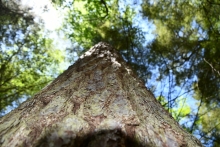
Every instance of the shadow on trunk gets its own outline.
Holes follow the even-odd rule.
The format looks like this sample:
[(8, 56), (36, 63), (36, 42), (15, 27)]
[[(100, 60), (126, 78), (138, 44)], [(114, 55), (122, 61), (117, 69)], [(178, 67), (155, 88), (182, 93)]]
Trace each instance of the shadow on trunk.
[[(89, 134), (80, 136), (76, 136), (76, 137), (71, 139), (73, 140), (71, 141), (67, 144), (65, 144), (64, 140), (61, 138), (65, 138), (65, 136), (57, 136), (54, 138), (53, 138), (55, 147), (56, 146), (69, 147), (143, 147), (143, 145), (134, 138), (128, 136), (120, 130), (119, 129), (115, 130), (105, 130)], [(51, 137), (51, 135), (47, 136), (45, 136), (40, 140), (38, 145), (36, 146), (41, 147), (48, 146), (52, 143), (47, 139)]]

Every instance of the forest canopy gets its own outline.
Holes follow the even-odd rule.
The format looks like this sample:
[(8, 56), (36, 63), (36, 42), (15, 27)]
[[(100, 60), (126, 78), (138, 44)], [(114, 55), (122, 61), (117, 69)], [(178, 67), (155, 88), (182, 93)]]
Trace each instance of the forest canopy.
[(60, 72), (53, 67), (64, 59), (63, 58), (61, 51), (52, 46), (52, 40), (46, 37), (42, 30), (41, 25), (36, 23), (34, 20), (34, 16), (28, 13), (29, 8), (20, 9), (18, 4), (13, 1), (7, 3), (3, 1), (0, 1), (0, 64), (0, 111), (3, 115), (7, 106), (12, 104), (13, 101), (15, 105), (19, 105), (20, 101), (22, 101), (32, 96), (40, 90), (54, 78), (54, 76)]
[(218, 115), (220, 112), (220, 61), (219, 57), (220, 53), (220, 16), (220, 2), (217, 0), (187, 0), (183, 1), (175, 0), (134, 1), (111, 0), (98, 0), (94, 1), (90, 0), (52, 0), (54, 7), (63, 14), (62, 26), (57, 30), (57, 34), (64, 34), (66, 40), (70, 41), (71, 47), (59, 48), (54, 43), (54, 38), (49, 35), (45, 30), (45, 24), (35, 21), (36, 16), (31, 12), (32, 8), (23, 6), (17, 1), (6, 2), (2, 0), (0, 2), (0, 53), (0, 107), (1, 115), (4, 115), (6, 108), (14, 102), (19, 103), (22, 99), (31, 97), (40, 90), (61, 72), (60, 63), (64, 61), (68, 64), (72, 64), (76, 58), (95, 44), (101, 41), (107, 42), (116, 48), (141, 79), (145, 81), (147, 87), (153, 92), (157, 99), (185, 129), (196, 136), (206, 146), (220, 146), (220, 119)]

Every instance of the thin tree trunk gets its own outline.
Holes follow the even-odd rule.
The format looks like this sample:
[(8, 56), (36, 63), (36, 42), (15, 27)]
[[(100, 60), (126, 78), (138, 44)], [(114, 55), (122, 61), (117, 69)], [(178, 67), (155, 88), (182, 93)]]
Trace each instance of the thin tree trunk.
[(0, 145), (3, 147), (24, 146), (59, 147), (63, 146), (82, 147), (133, 147), (137, 146), (154, 147), (198, 147), (202, 146), (199, 141), (180, 127), (170, 115), (155, 99), (151, 92), (146, 89), (144, 83), (137, 78), (116, 51), (108, 44), (101, 42), (93, 47), (88, 51), (73, 65), (39, 93), (25, 102), (19, 107), (7, 115), (0, 119)]

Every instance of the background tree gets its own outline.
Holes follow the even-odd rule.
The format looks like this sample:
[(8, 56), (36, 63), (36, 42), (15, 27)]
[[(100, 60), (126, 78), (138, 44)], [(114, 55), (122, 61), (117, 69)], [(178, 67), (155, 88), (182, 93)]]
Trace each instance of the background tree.
[(7, 105), (12, 105), (12, 102), (16, 102), (18, 104), (25, 99), (31, 96), (44, 87), (48, 82), (52, 80), (56, 73), (60, 72), (55, 70), (54, 65), (58, 63), (62, 60), (62, 56), (61, 52), (52, 45), (52, 40), (46, 38), (41, 30), (41, 26), (34, 21), (34, 16), (29, 12), (30, 8), (22, 8), (19, 4), (12, 1), (0, 1), (0, 64), (0, 115), (4, 114), (4, 111)]
[[(194, 1), (188, 0), (184, 1), (172, 0), (164, 1), (159, 0), (151, 2), (145, 0), (142, 6), (144, 16), (148, 17), (148, 19), (152, 20), (156, 27), (155, 33), (156, 37), (152, 43), (147, 46), (150, 48), (150, 53), (148, 57), (152, 64), (159, 67), (160, 74), (159, 77), (160, 80), (167, 76), (172, 77), (172, 84), (182, 87), (187, 91), (193, 91), (193, 97), (199, 101), (197, 113), (188, 116), (192, 120), (192, 124), (184, 126), (192, 133), (199, 135), (204, 144), (211, 144), (214, 146), (219, 146), (218, 138), (220, 129), (220, 120), (216, 116), (219, 112), (219, 98), (220, 90), (219, 92), (220, 73), (219, 75), (220, 67), (220, 61), (219, 57), (220, 53), (219, 44), (220, 35), (219, 30), (220, 19), (219, 21), (220, 3), (215, 0), (210, 0)], [(172, 108), (176, 98), (173, 98), (168, 95), (168, 107)]]

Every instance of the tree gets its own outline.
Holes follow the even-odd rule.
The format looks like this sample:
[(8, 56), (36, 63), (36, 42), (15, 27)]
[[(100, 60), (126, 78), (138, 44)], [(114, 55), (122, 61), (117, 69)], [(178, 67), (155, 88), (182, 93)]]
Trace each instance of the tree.
[(52, 40), (47, 38), (41, 30), (41, 26), (34, 21), (34, 16), (29, 13), (29, 9), (25, 9), (21, 8), (18, 4), (13, 1), (0, 1), (0, 117), (3, 113), (7, 106), (12, 104), (12, 102), (17, 102), (19, 105), (19, 100), (28, 98), (32, 96), (54, 78), (54, 76), (58, 70), (55, 72), (53, 72), (53, 66), (59, 63), (63, 59), (61, 52), (57, 49), (53, 47), (52, 50)]
[(156, 146), (173, 147), (187, 146), (190, 147), (198, 147), (202, 146), (199, 141), (190, 134), (182, 129), (169, 114), (156, 100), (150, 91), (146, 89), (144, 83), (140, 80), (137, 77), (115, 49), (108, 44), (101, 42), (82, 55), (79, 60), (51, 83), (32, 98), (28, 100), (16, 109), (0, 119), (0, 138), (2, 147), (9, 146), (72, 146), (95, 147), (100, 146), (104, 147), (111, 146), (148, 146), (152, 147)]
[(182, 1), (176, 0), (156, 0), (152, 2), (145, 0), (142, 6), (144, 16), (148, 17), (149, 20), (152, 20), (156, 27), (155, 34), (156, 38), (148, 47), (150, 51), (148, 58), (151, 63), (148, 63), (159, 67), (160, 75), (158, 79), (160, 80), (168, 76), (171, 84), (169, 92), (167, 97), (168, 101), (168, 105), (171, 109), (174, 106), (176, 98), (170, 97), (171, 93), (174, 89), (175, 86), (184, 87), (185, 91), (193, 92), (192, 97), (198, 100), (197, 112), (188, 116), (192, 121), (191, 125), (186, 125), (187, 129), (192, 133), (196, 133), (201, 136), (201, 140), (205, 144), (216, 146), (220, 145), (218, 140), (220, 131), (220, 118), (215, 116), (219, 114), (220, 92), (220, 63), (219, 55), (220, 53), (219, 47), (220, 39), (219, 27), (220, 21), (219, 17), (220, 9), (220, 4), (218, 0), (186, 0)]
[[(218, 56), (220, 51), (217, 49), (219, 45), (219, 35), (218, 26), (220, 22), (218, 12), (219, 12), (220, 4), (214, 0), (213, 1), (205, 0), (199, 1), (195, 0), (195, 1), (188, 0), (184, 1), (172, 0), (164, 1), (158, 0), (153, 3), (145, 1), (143, 5), (143, 11), (144, 15), (154, 22), (157, 28), (155, 31), (156, 39), (149, 45), (151, 49), (151, 56), (156, 54), (161, 56), (153, 56), (153, 58), (157, 58), (156, 63), (159, 59), (159, 64), (162, 64), (162, 62), (166, 62), (167, 65), (162, 65), (166, 67), (160, 69), (165, 73), (167, 73), (167, 70), (171, 70), (176, 76), (176, 81), (179, 86), (183, 81), (183, 79), (190, 79), (197, 75), (198, 81), (198, 87), (202, 95), (209, 98), (204, 99), (207, 103), (214, 102), (218, 102), (219, 98), (219, 68), (218, 64), (219, 60)], [(210, 85), (206, 86), (203, 82)]]

